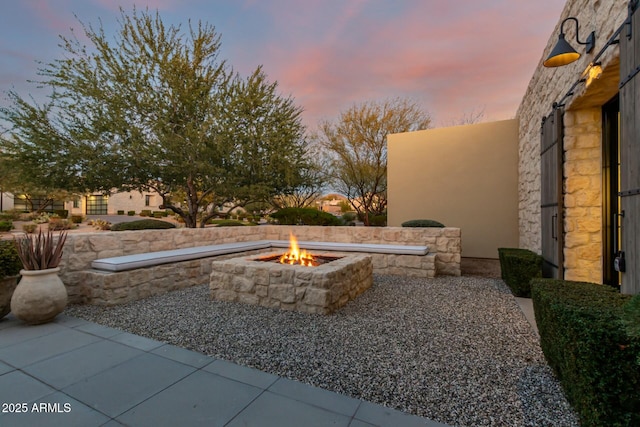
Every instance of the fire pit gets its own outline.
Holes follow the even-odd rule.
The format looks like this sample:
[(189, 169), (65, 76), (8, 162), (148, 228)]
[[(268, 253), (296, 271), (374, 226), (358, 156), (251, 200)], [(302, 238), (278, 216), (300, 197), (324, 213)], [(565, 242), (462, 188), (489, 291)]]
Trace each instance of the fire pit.
[(330, 314), (372, 286), (372, 266), (370, 256), (358, 254), (337, 254), (333, 253), (309, 254), (299, 248), (295, 237), (291, 236), (289, 252), (285, 253), (272, 253), (259, 256), (246, 256), (212, 262), (210, 281), (211, 297), (216, 300), (240, 302), (269, 307), (312, 313)]

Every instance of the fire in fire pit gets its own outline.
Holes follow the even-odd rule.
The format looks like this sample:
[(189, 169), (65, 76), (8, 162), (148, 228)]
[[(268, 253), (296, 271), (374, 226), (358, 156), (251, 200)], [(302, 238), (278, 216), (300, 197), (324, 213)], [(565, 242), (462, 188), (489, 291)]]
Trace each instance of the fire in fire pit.
[(309, 266), (314, 267), (319, 265), (320, 263), (316, 257), (309, 253), (305, 250), (300, 250), (297, 240), (293, 234), (290, 234), (290, 244), (288, 252), (285, 253), (280, 256), (279, 261), (282, 264), (296, 265)]

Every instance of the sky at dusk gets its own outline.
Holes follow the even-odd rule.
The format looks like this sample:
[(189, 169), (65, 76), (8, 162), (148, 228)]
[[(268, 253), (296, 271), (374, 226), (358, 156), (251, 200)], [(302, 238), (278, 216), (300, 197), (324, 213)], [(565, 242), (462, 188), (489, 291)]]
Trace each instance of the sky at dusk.
[(96, 26), (101, 22), (106, 32), (113, 35), (118, 28), (119, 6), (129, 13), (132, 8), (158, 10), (165, 24), (181, 24), (185, 30), (190, 19), (194, 22), (201, 20), (213, 25), (222, 37), (221, 57), (244, 77), (261, 64), (270, 81), (277, 81), (282, 94), (291, 95), (304, 110), (303, 121), (312, 131), (321, 119), (334, 120), (343, 111), (355, 103), (397, 97), (411, 97), (432, 116), (436, 127), (451, 124), (463, 116), (484, 110), (484, 121), (514, 118), (516, 110), (563, 9), (565, 0), (480, 0), (470, 1), (430, 0), (84, 0), (0, 0), (0, 105), (7, 106), (6, 91), (14, 90), (23, 96), (40, 97), (44, 94), (26, 80), (37, 79), (38, 61), (47, 63), (62, 55), (58, 35), (83, 34), (79, 22)]

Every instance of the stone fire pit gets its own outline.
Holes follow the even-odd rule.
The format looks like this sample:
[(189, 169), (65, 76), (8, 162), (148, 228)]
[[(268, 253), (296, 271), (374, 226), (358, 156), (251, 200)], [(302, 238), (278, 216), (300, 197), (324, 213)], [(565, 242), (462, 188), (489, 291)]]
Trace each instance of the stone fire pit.
[(274, 253), (257, 256), (251, 255), (213, 262), (210, 278), (211, 297), (216, 300), (238, 302), (310, 313), (330, 314), (369, 288), (373, 282), (371, 257), (367, 255), (326, 253), (316, 255), (328, 261), (316, 267), (281, 264), (272, 260), (282, 255)]

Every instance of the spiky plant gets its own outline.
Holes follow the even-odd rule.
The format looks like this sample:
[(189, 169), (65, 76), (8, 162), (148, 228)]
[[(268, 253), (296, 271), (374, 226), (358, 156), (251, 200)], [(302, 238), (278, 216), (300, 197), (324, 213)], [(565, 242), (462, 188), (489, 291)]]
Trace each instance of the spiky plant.
[(62, 256), (64, 244), (67, 236), (67, 232), (61, 232), (56, 241), (52, 232), (48, 231), (44, 234), (41, 229), (37, 236), (16, 238), (15, 241), (19, 257), (25, 270), (41, 270), (55, 268), (59, 265)]

